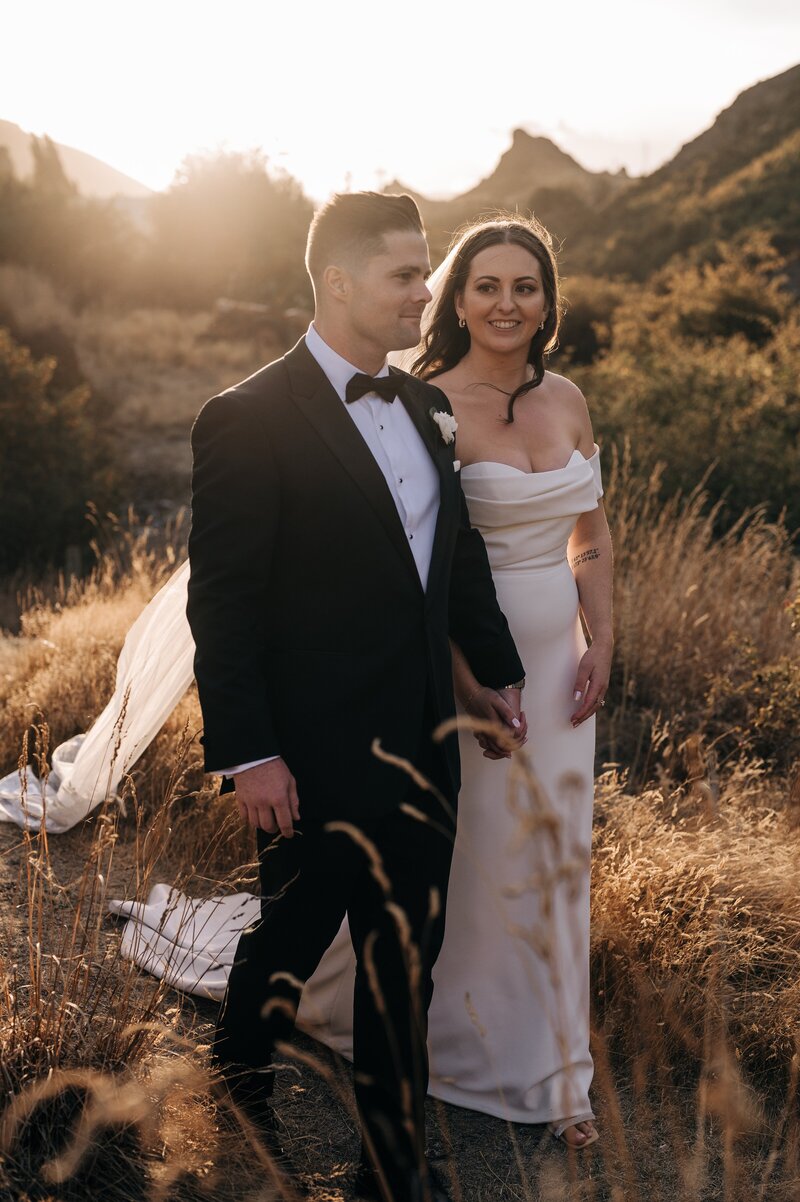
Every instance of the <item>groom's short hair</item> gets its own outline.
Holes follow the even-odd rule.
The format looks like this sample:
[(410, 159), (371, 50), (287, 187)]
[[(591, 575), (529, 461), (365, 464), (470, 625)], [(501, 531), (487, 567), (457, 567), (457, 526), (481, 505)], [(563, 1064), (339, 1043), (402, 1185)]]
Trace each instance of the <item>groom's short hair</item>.
[(424, 235), (424, 228), (419, 210), (414, 200), (408, 194), (394, 195), (366, 191), (362, 192), (336, 194), (314, 214), (309, 231), (306, 250), (306, 267), (314, 284), (321, 280), (324, 270), (331, 265), (354, 267), (385, 249), (384, 235), (397, 231), (410, 231)]

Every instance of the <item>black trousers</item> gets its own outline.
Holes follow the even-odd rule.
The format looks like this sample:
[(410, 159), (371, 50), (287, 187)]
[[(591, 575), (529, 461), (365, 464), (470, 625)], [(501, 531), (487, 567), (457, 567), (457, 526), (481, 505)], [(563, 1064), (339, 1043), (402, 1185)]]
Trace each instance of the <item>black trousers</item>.
[[(218, 1023), (215, 1050), (217, 1058), (261, 1068), (269, 1067), (275, 1043), (290, 1037), (303, 983), (312, 975), (347, 914), (356, 958), (354, 1005), (354, 1077), (356, 1098), (363, 1129), (363, 1160), (376, 1162), (402, 1197), (402, 1184), (421, 1168), (424, 1156), (424, 1105), (428, 1082), (427, 1014), (433, 991), (431, 973), (442, 944), (446, 898), (455, 827), (442, 805), (410, 781), (407, 802), (427, 817), (419, 818), (401, 810), (334, 829), (300, 822), (292, 839), (258, 833), (262, 898), (262, 920), (241, 936)], [(438, 777), (435, 748), (423, 757), (430, 776)]]

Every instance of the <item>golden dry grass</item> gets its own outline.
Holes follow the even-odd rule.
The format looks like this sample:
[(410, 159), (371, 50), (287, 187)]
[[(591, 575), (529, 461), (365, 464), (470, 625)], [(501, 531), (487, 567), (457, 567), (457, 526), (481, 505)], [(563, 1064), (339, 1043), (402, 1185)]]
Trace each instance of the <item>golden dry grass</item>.
[[(682, 741), (699, 732), (725, 761), (742, 752), (775, 758), (785, 768), (800, 756), (796, 698), (800, 693), (800, 641), (795, 608), (800, 597), (800, 567), (785, 527), (766, 522), (759, 513), (747, 515), (722, 537), (715, 536), (715, 511), (707, 508), (702, 490), (664, 505), (659, 499), (659, 476), (645, 482), (637, 481), (629, 458), (607, 465), (606, 501), (611, 518), (615, 551), (615, 663), (605, 749), (606, 759), (620, 761), (640, 779), (651, 775), (657, 762), (679, 768)], [(771, 703), (765, 706), (764, 687), (769, 679), (775, 685)]]
[[(18, 864), (17, 897), (25, 904), (7, 907), (0, 922), (4, 969), (0, 981), (0, 1088), (6, 1102), (0, 1119), (0, 1198), (11, 1199), (45, 1198), (70, 1202), (91, 1198), (124, 1202), (241, 1195), (257, 1181), (277, 1181), (277, 1171), (235, 1113), (222, 1125), (214, 1103), (217, 1086), (205, 1063), (205, 1047), (163, 983), (136, 971), (120, 955), (118, 934), (106, 920), (106, 901), (121, 878), (114, 864), (120, 853), (127, 862), (127, 892), (148, 892), (157, 865), (174, 852), (171, 841), (174, 809), (180, 805), (181, 753), (163, 804), (149, 814), (139, 804), (132, 781), (126, 782), (121, 808), (112, 802), (84, 827), (82, 853), (73, 863), (74, 876), (57, 867), (47, 835), (22, 833), (19, 845), (6, 851)], [(238, 1155), (243, 1140), (249, 1145), (249, 1158), (242, 1164)], [(175, 882), (192, 888), (191, 876), (185, 881), (177, 864)], [(192, 867), (202, 875), (207, 865), (201, 854)], [(123, 808), (127, 815), (120, 841)]]
[(702, 1059), (708, 1022), (727, 1032), (730, 1052), (755, 1080), (781, 1091), (800, 1047), (797, 1022), (800, 1015), (800, 904), (793, 887), (794, 869), (800, 855), (800, 833), (794, 799), (783, 781), (765, 779), (762, 770), (738, 768), (723, 780), (716, 797), (704, 779), (687, 786), (655, 788), (633, 795), (612, 771), (599, 780), (594, 855), (593, 963), (606, 1036), (630, 1037), (632, 1016), (643, 1002), (659, 1011), (663, 1049)]
[[(790, 686), (799, 663), (796, 566), (784, 532), (755, 518), (719, 541), (699, 498), (659, 508), (652, 493), (632, 484), (623, 463), (611, 471), (607, 496), (617, 547), (617, 670), (601, 746), (615, 763), (599, 777), (594, 851), (592, 951), (597, 1102), (605, 1135), (585, 1167), (535, 1152), (523, 1131), (504, 1144), (508, 1165), (498, 1189), (464, 1180), (464, 1202), (502, 1198), (636, 1201), (641, 1197), (788, 1199), (800, 1196), (796, 1104), (800, 1002), (800, 909), (793, 880), (800, 851), (800, 778), (794, 745), (781, 736), (798, 705)], [(130, 1189), (108, 1197), (244, 1197), (253, 1184), (236, 1177), (213, 1114), (197, 1036), (168, 991), (119, 960), (115, 933), (103, 916), (104, 883), (121, 854), (141, 896), (155, 873), (197, 893), (246, 880), (253, 847), (231, 804), (202, 782), (195, 736), (200, 724), (196, 698), (190, 693), (132, 774), (125, 817), (111, 807), (85, 828), (85, 862), (68, 883), (53, 868), (57, 840), (25, 836), (7, 845), (6, 862), (19, 865), (18, 902), (7, 911), (0, 1030), (5, 1090), (28, 1100), (13, 1104), (0, 1135), (7, 1161), (0, 1168), (0, 1197), (12, 1199), (70, 1170), (56, 1197), (85, 1197), (91, 1157), (78, 1158), (76, 1141), (32, 1146), (29, 1126), (19, 1117), (35, 1097), (24, 1088), (47, 1071), (90, 1070), (120, 1076), (121, 1098), (95, 1077), (54, 1076), (53, 1099), (39, 1099), (37, 1129), (68, 1130), (67, 1115), (81, 1114), (107, 1178), (128, 1165)], [(32, 715), (47, 719), (51, 744), (84, 729), (108, 698), (123, 634), (176, 558), (150, 549), (145, 536), (123, 539), (123, 552), (106, 552), (94, 577), (26, 610), (21, 637), (0, 643), (0, 702), (7, 717), (0, 735), (0, 772), (12, 768)], [(771, 711), (753, 685), (754, 666), (765, 681), (780, 666), (790, 684)], [(97, 1096), (131, 1116), (129, 1123), (92, 1128)], [(316, 1181), (314, 1198), (342, 1198), (335, 1169), (329, 1169), (329, 1185)], [(175, 1152), (184, 1137), (192, 1154)], [(450, 1134), (459, 1146), (459, 1118)]]
[[(44, 714), (56, 743), (89, 726), (113, 690), (117, 658), (129, 626), (174, 566), (175, 550), (171, 545), (153, 550), (150, 529), (115, 523), (109, 546), (94, 544), (99, 562), (88, 579), (65, 582), (62, 578), (46, 598), (30, 590), (24, 600), (19, 636), (3, 635), (0, 644), (0, 704), (4, 717), (0, 734), (0, 764), (14, 764), (26, 725), (38, 714)], [(98, 531), (98, 537), (108, 544), (108, 532)]]

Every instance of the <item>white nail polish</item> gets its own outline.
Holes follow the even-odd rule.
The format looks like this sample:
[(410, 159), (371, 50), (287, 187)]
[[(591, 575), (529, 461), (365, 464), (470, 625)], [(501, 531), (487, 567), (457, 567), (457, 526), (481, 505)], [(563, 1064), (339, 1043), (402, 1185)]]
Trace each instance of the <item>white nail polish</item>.
[(519, 729), (521, 727), (521, 723), (518, 719), (514, 718), (512, 721), (512, 725), (515, 729)]
[(576, 690), (574, 694), (573, 699), (575, 701), (577, 701), (581, 700), (583, 694), (580, 690)]

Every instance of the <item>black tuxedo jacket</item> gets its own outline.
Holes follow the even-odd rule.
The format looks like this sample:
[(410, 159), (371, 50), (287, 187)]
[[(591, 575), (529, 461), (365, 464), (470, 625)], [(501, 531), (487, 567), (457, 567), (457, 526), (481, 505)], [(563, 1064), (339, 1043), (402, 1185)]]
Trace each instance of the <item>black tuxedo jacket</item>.
[[(454, 459), (454, 446), (445, 444), (430, 410), (451, 410), (442, 391), (406, 375), (408, 410), (439, 472), (440, 503), (427, 590), (423, 589), (393, 498), (379, 467), (321, 368), (301, 340), (290, 353), (204, 405), (192, 432), (194, 461), (188, 616), (196, 644), (195, 669), (203, 715), (206, 771), (213, 771), (280, 753), (296, 779), (303, 819), (323, 820), (381, 814), (400, 804), (409, 784), (404, 773), (379, 761), (370, 750), (376, 736), (388, 752), (416, 761), (431, 725), (455, 713), (448, 635), (461, 647), (480, 682), (498, 687), (517, 680), (524, 672), (495, 593), (483, 539), (470, 525)], [(458, 740), (452, 735), (445, 743), (443, 783), (452, 802), (459, 788)]]

